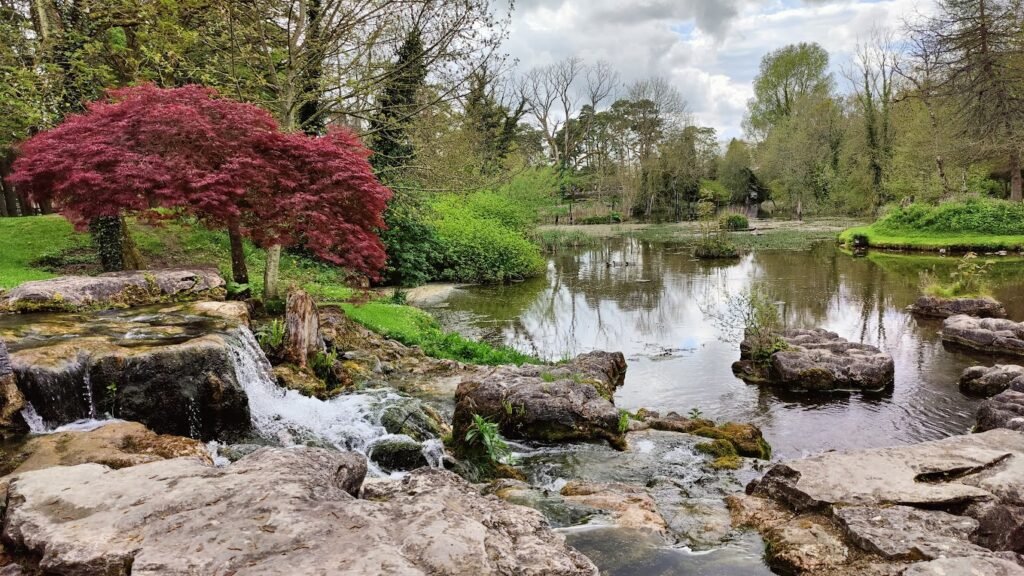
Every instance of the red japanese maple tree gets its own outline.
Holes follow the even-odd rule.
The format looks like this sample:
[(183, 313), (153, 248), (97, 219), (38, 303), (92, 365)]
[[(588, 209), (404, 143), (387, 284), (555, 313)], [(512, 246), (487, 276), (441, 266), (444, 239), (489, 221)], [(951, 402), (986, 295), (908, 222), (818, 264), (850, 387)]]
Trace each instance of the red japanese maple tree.
[[(107, 100), (92, 103), (85, 113), (69, 117), (64, 123), (23, 143), (10, 180), (37, 202), (48, 201), (80, 228), (92, 218), (130, 213), (155, 216), (155, 208), (169, 208), (199, 217), (210, 226), (227, 229), (234, 235), (244, 234), (263, 247), (301, 243), (319, 257), (373, 276), (384, 266), (385, 252), (376, 232), (384, 226), (382, 214), (392, 193), (377, 180), (368, 162), (369, 153), (353, 134), (339, 129), (322, 138), (282, 133), (271, 115), (259, 107), (219, 97), (214, 90), (198, 86), (167, 89), (146, 85), (110, 91)], [(240, 253), (232, 255), (236, 265), (245, 261)], [(233, 251), (241, 252), (241, 242), (233, 242)]]

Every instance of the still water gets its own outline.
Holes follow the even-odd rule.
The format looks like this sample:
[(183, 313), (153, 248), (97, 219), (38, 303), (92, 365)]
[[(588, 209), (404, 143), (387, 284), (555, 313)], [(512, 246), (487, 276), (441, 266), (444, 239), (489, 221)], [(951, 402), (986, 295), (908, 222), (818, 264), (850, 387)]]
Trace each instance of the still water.
[[(941, 276), (949, 273), (956, 260), (879, 254), (853, 258), (826, 242), (804, 252), (753, 252), (736, 261), (694, 261), (685, 247), (618, 238), (596, 248), (564, 252), (550, 258), (546, 276), (510, 286), (460, 288), (433, 312), (449, 328), (553, 360), (596, 349), (624, 351), (630, 364), (625, 385), (616, 392), (616, 406), (632, 410), (642, 407), (684, 413), (696, 407), (712, 419), (751, 422), (759, 426), (780, 459), (798, 457), (835, 449), (851, 449), (917, 442), (967, 432), (973, 425), (977, 401), (963, 396), (956, 387), (959, 374), (966, 366), (1012, 361), (945, 349), (938, 335), (942, 322), (917, 319), (904, 310), (918, 295), (921, 270), (933, 269)], [(894, 356), (896, 368), (895, 386), (891, 392), (869, 394), (792, 395), (735, 379), (729, 365), (739, 357), (737, 328), (727, 320), (731, 296), (753, 288), (777, 301), (789, 327), (823, 327), (851, 340), (877, 345)], [(1017, 261), (998, 264), (991, 276), (995, 296), (1005, 303), (1012, 319), (1024, 319), (1024, 299), (1018, 287), (1024, 265)]]

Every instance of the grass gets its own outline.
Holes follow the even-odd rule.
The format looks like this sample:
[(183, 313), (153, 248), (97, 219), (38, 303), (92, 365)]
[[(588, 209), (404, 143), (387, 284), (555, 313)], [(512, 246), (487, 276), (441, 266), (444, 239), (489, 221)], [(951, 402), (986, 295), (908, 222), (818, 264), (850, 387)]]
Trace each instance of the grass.
[(541, 250), (545, 253), (554, 253), (565, 249), (591, 247), (599, 245), (602, 239), (580, 230), (546, 229), (537, 231), (533, 236), (533, 241), (540, 246)]
[(995, 235), (974, 233), (895, 231), (881, 229), (874, 225), (851, 228), (842, 232), (839, 237), (840, 241), (847, 244), (852, 243), (857, 235), (867, 240), (868, 246), (889, 249), (907, 249), (929, 251), (944, 249), (951, 251), (967, 251), (976, 250), (980, 251), (1017, 250), (1024, 248), (1024, 235)]
[(57, 275), (38, 264), (39, 260), (73, 250), (90, 246), (88, 236), (76, 233), (71, 225), (64, 218), (57, 216), (0, 218), (0, 289), (8, 289), (27, 281), (48, 279)]
[(1018, 250), (1024, 247), (1024, 204), (983, 198), (969, 199), (932, 204), (919, 203), (891, 210), (875, 223), (842, 231), (840, 238), (843, 242), (882, 248), (922, 250), (979, 251)]

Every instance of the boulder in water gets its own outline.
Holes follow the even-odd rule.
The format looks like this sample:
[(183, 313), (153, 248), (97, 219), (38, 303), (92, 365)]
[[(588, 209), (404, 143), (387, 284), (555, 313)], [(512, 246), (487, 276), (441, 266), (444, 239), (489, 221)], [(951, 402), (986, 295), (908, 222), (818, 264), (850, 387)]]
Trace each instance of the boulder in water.
[(1024, 355), (1024, 324), (1005, 319), (983, 318), (977, 318), (965, 315), (956, 315), (944, 320), (941, 339), (945, 342), (963, 346), (982, 352), (991, 354)]
[(510, 437), (553, 442), (598, 439), (603, 439), (618, 447), (623, 447), (626, 429), (621, 428), (620, 413), (612, 402), (612, 393), (624, 381), (625, 361), (622, 353), (593, 352), (578, 357), (568, 364), (555, 367), (525, 365), (520, 367), (504, 366), (470, 375), (459, 384), (455, 395), (456, 405), (453, 420), (453, 438), (458, 443), (463, 442), (477, 415), (499, 424), (502, 433)]
[(215, 268), (195, 268), (191, 269), (162, 269), (107, 273), (96, 276), (66, 276), (47, 280), (26, 282), (11, 290), (0, 303), (0, 307), (14, 312), (69, 311), (93, 309), (124, 308), (166, 302), (224, 299), (225, 283)]
[(8, 351), (4, 340), (0, 337), (0, 440), (27, 432), (28, 428), (19, 413), (25, 407), (25, 400), (23, 395), (16, 385), (15, 376)]
[(1015, 387), (1004, 391), (982, 402), (978, 408), (976, 430), (980, 432), (1002, 428), (1024, 432), (1024, 390)]
[(369, 449), (368, 457), (383, 468), (390, 471), (403, 470), (411, 470), (425, 466), (429, 464), (423, 452), (423, 444), (404, 436), (390, 436), (374, 442)]
[(39, 559), (39, 567), (48, 573), (150, 576), (169, 574), (377, 574), (383, 571), (395, 574), (542, 574), (554, 576), (597, 576), (597, 570), (587, 558), (565, 545), (561, 536), (551, 531), (539, 512), (482, 496), (462, 479), (447, 471), (428, 469), (414, 471), (401, 481), (379, 480), (363, 484), (364, 499), (353, 498), (350, 488), (360, 476), (359, 457), (321, 449), (262, 449), (225, 468), (213, 468), (191, 459), (173, 459), (117, 470), (94, 464), (42, 470), (18, 475), (10, 481), (3, 531), (4, 541)]
[(780, 334), (780, 340), (785, 346), (774, 352), (765, 360), (755, 359), (750, 340), (741, 343), (741, 360), (733, 364), (733, 372), (739, 377), (749, 382), (764, 382), (797, 391), (845, 391), (852, 390), (879, 391), (891, 386), (894, 380), (894, 361), (890, 355), (871, 345), (850, 342), (835, 333), (820, 329), (789, 329)]
[(910, 308), (911, 312), (917, 315), (934, 318), (945, 318), (961, 314), (983, 318), (1006, 318), (1006, 311), (1002, 304), (995, 300), (990, 298), (942, 298), (931, 296), (920, 296)]
[(965, 369), (959, 380), (959, 389), (966, 395), (981, 397), (990, 397), (1000, 393), (1012, 387), (1020, 391), (1024, 391), (1024, 367), (1016, 365), (997, 365), (990, 367), (976, 366)]

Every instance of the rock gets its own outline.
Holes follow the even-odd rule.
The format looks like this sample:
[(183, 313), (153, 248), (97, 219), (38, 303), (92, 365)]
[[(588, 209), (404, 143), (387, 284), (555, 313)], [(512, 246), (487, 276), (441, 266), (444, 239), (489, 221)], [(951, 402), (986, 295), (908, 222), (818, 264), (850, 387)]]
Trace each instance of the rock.
[(421, 442), (433, 438), (441, 437), (451, 432), (451, 427), (446, 423), (444, 418), (431, 406), (413, 398), (404, 397), (399, 401), (388, 406), (381, 414), (380, 422), (389, 434), (404, 435)]
[(525, 365), (521, 367), (505, 366), (470, 375), (459, 384), (455, 396), (456, 404), (453, 422), (453, 436), (457, 443), (463, 440), (473, 423), (473, 416), (478, 415), (498, 423), (505, 436), (553, 442), (598, 439), (603, 439), (620, 448), (624, 442), (624, 429), (620, 430), (620, 414), (611, 401), (611, 394), (622, 381), (625, 361), (621, 353), (594, 352), (580, 356), (566, 365), (551, 367)]
[(609, 513), (616, 524), (622, 528), (647, 530), (660, 533), (667, 532), (668, 527), (665, 519), (661, 516), (651, 495), (643, 488), (627, 484), (615, 483), (608, 484), (570, 481), (559, 492), (570, 502)]
[(6, 439), (27, 432), (28, 428), (26, 424), (19, 414), (25, 405), (25, 398), (17, 386), (9, 354), (4, 340), (0, 337), (0, 440)]
[(766, 558), (772, 570), (788, 574), (817, 573), (828, 569), (846, 565), (850, 556), (850, 551), (841, 538), (827, 522), (800, 518), (773, 527), (765, 531), (764, 536), (770, 543), (770, 548), (766, 553)]
[(1024, 355), (1024, 325), (1010, 320), (987, 318), (981, 319), (965, 315), (956, 315), (944, 320), (942, 332), (942, 341), (971, 348), (981, 352), (993, 354)]
[(204, 316), (223, 319), (235, 324), (250, 327), (251, 323), (250, 311), (247, 303), (239, 301), (200, 301), (187, 304), (183, 306), (161, 309), (160, 313), (167, 313), (183, 311)]
[(190, 457), (211, 465), (212, 461), (202, 442), (193, 439), (167, 435), (157, 435), (141, 424), (133, 422), (113, 422), (87, 432), (72, 431), (36, 436), (28, 440), (5, 460), (15, 468), (0, 470), (4, 474), (11, 473), (15, 474), (57, 466), (71, 466), (87, 463), (97, 463), (116, 469), (172, 458)]
[(820, 329), (809, 330), (791, 329), (784, 332), (781, 336), (786, 345), (785, 349), (772, 353), (767, 362), (762, 363), (753, 358), (751, 344), (747, 341), (741, 344), (741, 360), (733, 364), (733, 371), (739, 377), (749, 382), (766, 382), (792, 390), (809, 391), (881, 390), (891, 386), (894, 380), (894, 361), (890, 355), (871, 345), (850, 342), (831, 332)]
[(1011, 430), (1024, 431), (1024, 391), (1009, 389), (981, 403), (978, 410), (975, 430), (981, 432), (1002, 428)]
[(965, 369), (959, 380), (959, 388), (965, 395), (984, 397), (990, 397), (1000, 393), (1009, 388), (1016, 382), (1016, 389), (1024, 392), (1024, 367), (1016, 365), (996, 365), (991, 367), (976, 366)]
[(306, 368), (310, 357), (314, 354), (324, 352), (324, 346), (320, 336), (319, 316), (316, 305), (312, 298), (302, 290), (291, 290), (288, 295), (286, 304), (285, 323), (286, 327), (282, 355), (283, 360), (296, 365), (301, 368)]
[(969, 538), (978, 526), (978, 521), (968, 517), (958, 516), (935, 510), (922, 510), (906, 506), (896, 506), (883, 507), (838, 507), (834, 513), (849, 540), (862, 550), (876, 554), (888, 560), (904, 560), (911, 561), (936, 559), (941, 557), (986, 556), (991, 552), (969, 542)]
[(322, 399), (326, 399), (331, 396), (328, 392), (326, 384), (310, 372), (299, 368), (291, 364), (280, 364), (273, 367), (273, 375), (278, 385), (285, 388), (297, 391), (303, 395)]
[(210, 334), (181, 342), (160, 346), (123, 347), (100, 338), (76, 338), (39, 347), (19, 350), (10, 356), (20, 389), (47, 425), (55, 426), (108, 413), (119, 418), (141, 422), (157, 433), (219, 440), (249, 431), (251, 424), (247, 397), (236, 377), (231, 345), (225, 335)]
[(215, 268), (196, 268), (192, 269), (164, 269), (107, 273), (96, 276), (66, 276), (47, 280), (26, 282), (11, 290), (0, 306), (15, 312), (56, 311), (69, 311), (87, 309), (123, 308), (165, 302), (224, 299), (225, 283)]
[(482, 490), (485, 495), (493, 495), (513, 504), (530, 507), (541, 512), (553, 527), (577, 526), (586, 523), (589, 518), (601, 512), (599, 510), (566, 499), (556, 492), (532, 486), (521, 480), (507, 479), (499, 479), (492, 482)]
[(1024, 507), (1018, 505), (993, 502), (979, 502), (972, 505), (965, 510), (964, 515), (976, 520), (979, 526), (971, 536), (971, 541), (978, 545), (991, 550), (1024, 550)]
[(7, 513), (3, 528), (4, 541), (40, 558), (40, 568), (48, 573), (150, 576), (170, 574), (404, 574), (597, 576), (597, 570), (587, 558), (565, 545), (561, 536), (551, 531), (538, 512), (482, 496), (453, 473), (421, 468), (400, 481), (368, 481), (362, 489), (367, 500), (353, 498), (347, 491), (358, 473), (351, 458), (337, 452), (308, 448), (260, 450), (226, 468), (212, 468), (190, 459), (169, 460), (116, 470), (93, 464), (31, 472), (17, 476), (10, 482)]
[(913, 564), (900, 574), (902, 576), (1024, 576), (1024, 569), (1019, 564), (998, 558), (945, 558)]
[(912, 313), (922, 316), (936, 318), (945, 318), (961, 314), (983, 318), (1006, 318), (1006, 311), (1002, 304), (990, 298), (942, 298), (930, 296), (920, 296), (910, 308)]
[(370, 447), (368, 455), (370, 459), (388, 471), (402, 470), (411, 470), (429, 465), (423, 451), (423, 445), (407, 437), (395, 436), (393, 437), (386, 437), (376, 442)]

